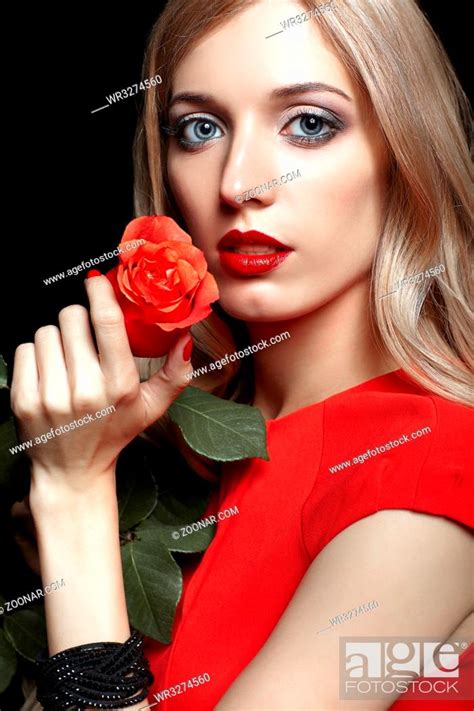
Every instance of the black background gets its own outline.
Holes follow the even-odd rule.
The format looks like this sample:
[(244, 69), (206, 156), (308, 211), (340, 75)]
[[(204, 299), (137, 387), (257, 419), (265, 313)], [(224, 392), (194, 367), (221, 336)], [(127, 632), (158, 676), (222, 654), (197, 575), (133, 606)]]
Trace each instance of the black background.
[[(40, 9), (21, 9), (3, 31), (14, 43), (9, 59), (11, 93), (6, 112), (11, 124), (5, 133), (5, 152), (11, 159), (3, 162), (6, 181), (1, 268), (3, 322), (0, 349), (10, 361), (17, 343), (32, 340), (35, 329), (44, 324), (56, 322), (57, 312), (68, 303), (84, 301), (82, 282), (85, 272), (45, 287), (43, 279), (116, 247), (126, 224), (133, 216), (131, 149), (140, 97), (132, 97), (95, 114), (89, 112), (106, 103), (105, 96), (139, 81), (146, 38), (164, 3), (157, 2), (94, 7), (73, 4), (61, 12), (41, 4)], [(469, 27), (466, 5), (460, 0), (439, 4), (426, 0), (421, 5), (447, 50), (465, 88), (469, 90), (467, 39), (462, 30)]]

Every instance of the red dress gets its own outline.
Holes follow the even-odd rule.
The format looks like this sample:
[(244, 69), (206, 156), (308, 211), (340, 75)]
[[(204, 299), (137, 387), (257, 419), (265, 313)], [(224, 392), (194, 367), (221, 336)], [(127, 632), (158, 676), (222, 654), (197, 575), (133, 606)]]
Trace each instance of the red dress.
[[(206, 515), (238, 507), (238, 512), (218, 522), (215, 537), (199, 562), (185, 573), (183, 595), (177, 610), (171, 646), (147, 640), (146, 650), (155, 678), (148, 702), (165, 711), (211, 711), (244, 668), (255, 657), (274, 629), (312, 561), (335, 536), (353, 523), (383, 509), (404, 509), (446, 517), (466, 526), (474, 527), (473, 505), (472, 428), (474, 417), (471, 409), (423, 391), (402, 369), (373, 379), (277, 419), (266, 421), (270, 460), (248, 459), (226, 465), (218, 490), (209, 505)], [(400, 711), (473, 708), (468, 702), (410, 702), (405, 695), (390, 707)], [(464, 672), (472, 669), (474, 644), (460, 657)], [(183, 683), (207, 673), (211, 680), (183, 691)], [(180, 691), (163, 695), (159, 693), (181, 684)]]

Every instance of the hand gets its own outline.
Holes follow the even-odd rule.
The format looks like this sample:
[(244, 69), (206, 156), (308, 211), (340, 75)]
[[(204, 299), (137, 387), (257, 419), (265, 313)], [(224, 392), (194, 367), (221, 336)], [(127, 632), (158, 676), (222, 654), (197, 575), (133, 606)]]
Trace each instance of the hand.
[[(52, 491), (84, 492), (95, 486), (97, 480), (104, 477), (114, 478), (114, 466), (118, 455), (125, 445), (164, 414), (175, 398), (188, 383), (185, 375), (193, 370), (190, 362), (183, 359), (183, 351), (190, 339), (189, 333), (183, 334), (172, 347), (162, 368), (146, 382), (140, 384), (138, 372), (128, 342), (123, 315), (107, 277), (101, 276), (85, 280), (98, 354), (92, 337), (87, 309), (79, 305), (66, 306), (59, 314), (59, 328), (51, 325), (40, 328), (35, 335), (34, 343), (23, 343), (16, 349), (11, 392), (12, 409), (19, 422), (19, 434), (22, 442), (49, 433), (46, 443), (39, 443), (26, 450), (32, 462), (32, 488), (30, 498), (31, 505)], [(70, 431), (62, 433), (56, 428), (75, 422)], [(79, 424), (85, 415), (93, 416), (91, 422)]]

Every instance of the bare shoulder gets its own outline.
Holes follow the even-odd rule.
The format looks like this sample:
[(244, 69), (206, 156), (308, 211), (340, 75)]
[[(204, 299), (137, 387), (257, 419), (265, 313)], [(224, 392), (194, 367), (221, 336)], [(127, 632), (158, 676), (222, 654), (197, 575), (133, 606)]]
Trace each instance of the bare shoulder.
[[(305, 579), (308, 585), (316, 585), (323, 572), (334, 594), (342, 595), (345, 599), (348, 593), (342, 590), (340, 565), (345, 565), (344, 574), (357, 589), (377, 589), (386, 600), (387, 610), (391, 599), (400, 589), (400, 583), (404, 584), (404, 601), (413, 596), (413, 603), (421, 593), (440, 598), (448, 596), (449, 603), (446, 613), (446, 633), (466, 615), (472, 603), (469, 580), (472, 569), (473, 538), (470, 530), (456, 521), (445, 517), (398, 509), (381, 510), (358, 521), (342, 531), (325, 547), (311, 565)], [(411, 629), (417, 624), (411, 614), (404, 624), (408, 623)], [(434, 634), (442, 633), (442, 629), (437, 629)], [(438, 617), (436, 625), (442, 624)], [(422, 630), (413, 633), (423, 634)]]
[[(257, 711), (269, 708), (276, 710), (317, 708), (352, 709), (352, 702), (339, 701), (339, 637), (435, 637), (441, 641), (447, 640), (468, 618), (472, 607), (473, 540), (470, 529), (448, 518), (404, 510), (382, 510), (356, 522), (336, 535), (313, 561), (281, 619), (265, 645), (222, 700), (219, 710), (252, 708)], [(382, 702), (366, 702), (365, 707), (374, 711), (390, 707)], [(354, 702), (354, 708), (360, 708), (360, 702)]]

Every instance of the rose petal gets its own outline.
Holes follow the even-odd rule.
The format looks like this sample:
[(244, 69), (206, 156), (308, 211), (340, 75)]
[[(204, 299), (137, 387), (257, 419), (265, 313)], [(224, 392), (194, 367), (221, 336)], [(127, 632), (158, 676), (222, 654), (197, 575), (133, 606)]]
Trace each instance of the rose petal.
[(146, 243), (120, 255), (120, 264), (107, 274), (123, 312), (133, 354), (142, 357), (157, 357), (167, 353), (174, 339), (185, 329), (207, 317), (212, 311), (210, 304), (218, 299), (219, 295), (215, 279), (207, 270), (207, 265), (203, 252), (193, 245), (190, 237), (177, 226), (172, 219), (164, 216), (147, 216), (133, 221), (126, 228), (121, 245), (133, 240), (144, 239)]
[(185, 232), (170, 218), (166, 216), (158, 216), (142, 216), (131, 221), (127, 226), (119, 246), (125, 251), (120, 255), (120, 259), (123, 264), (129, 263), (134, 257), (137, 251), (141, 249), (144, 245), (132, 248), (126, 251), (123, 245), (128, 242), (144, 239), (148, 243), (158, 244), (162, 242), (170, 241), (183, 243), (192, 244), (190, 236)]

